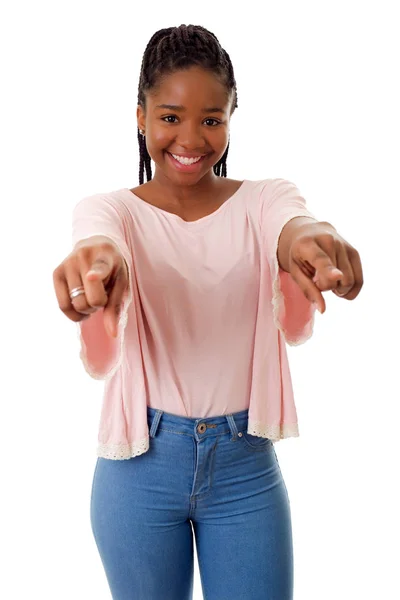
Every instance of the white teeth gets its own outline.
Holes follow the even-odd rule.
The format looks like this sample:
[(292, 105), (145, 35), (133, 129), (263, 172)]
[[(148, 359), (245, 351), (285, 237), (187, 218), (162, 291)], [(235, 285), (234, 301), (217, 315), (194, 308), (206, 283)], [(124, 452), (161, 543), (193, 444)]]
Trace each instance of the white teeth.
[(176, 160), (182, 164), (187, 165), (193, 164), (199, 161), (202, 157), (192, 158), (182, 157), (172, 154), (172, 155)]

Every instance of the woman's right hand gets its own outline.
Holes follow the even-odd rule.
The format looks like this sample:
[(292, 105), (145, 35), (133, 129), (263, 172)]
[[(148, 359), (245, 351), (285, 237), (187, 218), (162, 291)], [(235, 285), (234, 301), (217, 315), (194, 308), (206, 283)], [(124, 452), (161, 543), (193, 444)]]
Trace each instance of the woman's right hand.
[[(93, 236), (77, 243), (73, 250), (53, 272), (53, 282), (60, 310), (71, 320), (77, 322), (87, 318), (99, 308), (104, 307), (104, 325), (108, 334), (113, 337), (117, 337), (119, 316), (124, 293), (129, 285), (128, 276), (128, 268), (123, 256), (110, 238), (103, 236)], [(70, 291), (80, 286), (84, 286), (84, 293), (70, 300)]]

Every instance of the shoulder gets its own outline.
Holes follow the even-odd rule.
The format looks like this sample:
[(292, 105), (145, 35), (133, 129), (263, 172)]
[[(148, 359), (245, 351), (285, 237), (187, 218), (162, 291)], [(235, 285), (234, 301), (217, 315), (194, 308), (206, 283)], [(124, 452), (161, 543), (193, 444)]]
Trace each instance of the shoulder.
[(269, 190), (282, 189), (286, 187), (295, 186), (293, 182), (283, 178), (261, 178), (263, 179), (246, 180), (248, 184), (252, 186), (255, 190)]
[(76, 202), (73, 208), (74, 213), (82, 215), (97, 214), (101, 215), (105, 214), (117, 216), (121, 216), (128, 211), (129, 213), (129, 190), (123, 189), (96, 193), (82, 197), (78, 202)]
[(283, 178), (264, 178), (266, 179), (253, 180), (249, 182), (255, 195), (263, 202), (267, 202), (267, 203), (283, 196), (298, 195), (300, 194), (299, 188), (290, 180)]

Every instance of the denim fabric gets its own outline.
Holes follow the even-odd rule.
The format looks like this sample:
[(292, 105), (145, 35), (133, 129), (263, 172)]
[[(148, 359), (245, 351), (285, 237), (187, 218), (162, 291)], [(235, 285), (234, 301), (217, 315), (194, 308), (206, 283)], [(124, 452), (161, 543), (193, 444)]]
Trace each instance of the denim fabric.
[(93, 479), (90, 509), (91, 526), (112, 595), (113, 600), (193, 600), (194, 539), (204, 600), (293, 600), (293, 552), (290, 504), (286, 487), (271, 440), (247, 434), (248, 410), (216, 417), (200, 418), (186, 418), (148, 407), (147, 414), (150, 436), (150, 449), (145, 453), (126, 460), (114, 460), (98, 457)]

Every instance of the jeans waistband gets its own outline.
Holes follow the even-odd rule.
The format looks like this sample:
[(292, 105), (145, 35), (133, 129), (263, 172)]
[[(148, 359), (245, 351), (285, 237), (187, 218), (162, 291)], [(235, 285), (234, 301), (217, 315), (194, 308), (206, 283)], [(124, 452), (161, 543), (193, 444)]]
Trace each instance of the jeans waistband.
[(233, 413), (213, 417), (193, 418), (177, 415), (147, 406), (147, 416), (150, 437), (155, 437), (158, 428), (167, 429), (172, 432), (184, 434), (193, 435), (197, 441), (206, 437), (232, 433), (232, 439), (236, 439), (240, 431), (247, 430), (248, 418), (248, 409)]

